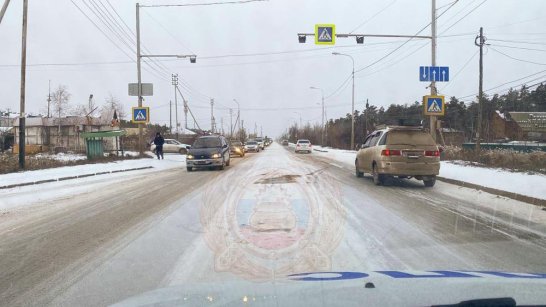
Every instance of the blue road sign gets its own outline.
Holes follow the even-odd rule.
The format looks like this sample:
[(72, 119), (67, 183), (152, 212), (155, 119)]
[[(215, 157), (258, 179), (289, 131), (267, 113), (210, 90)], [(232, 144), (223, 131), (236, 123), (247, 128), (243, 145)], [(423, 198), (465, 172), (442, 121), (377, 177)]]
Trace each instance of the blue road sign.
[(439, 67), (439, 80), (436, 81), (445, 82), (449, 81), (449, 67)]
[(445, 97), (443, 96), (425, 96), (423, 97), (424, 103), (424, 114), (427, 115), (439, 116), (443, 116), (445, 112)]
[(149, 116), (150, 116), (149, 107), (133, 107), (132, 110), (132, 122), (135, 123), (148, 123), (150, 119)]
[(429, 82), (433, 81), (438, 82), (445, 82), (449, 81), (449, 67), (429, 66), (420, 66), (419, 71), (419, 80), (423, 82)]

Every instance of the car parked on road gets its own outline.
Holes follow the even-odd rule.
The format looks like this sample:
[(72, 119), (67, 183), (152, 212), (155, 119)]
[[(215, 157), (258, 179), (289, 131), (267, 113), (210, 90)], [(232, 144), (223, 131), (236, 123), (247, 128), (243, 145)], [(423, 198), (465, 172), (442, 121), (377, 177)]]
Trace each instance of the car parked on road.
[(258, 152), (260, 151), (260, 147), (257, 141), (253, 140), (249, 140), (251, 141), (246, 142), (245, 147), (245, 151), (248, 152)]
[(245, 153), (245, 149), (243, 143), (239, 141), (235, 141), (235, 140), (230, 142), (230, 153), (236, 155), (240, 157), (244, 157)]
[[(166, 153), (174, 153), (187, 154), (187, 152), (191, 147), (191, 145), (185, 144), (182, 143), (174, 139), (165, 139), (165, 142), (163, 146), (163, 152)], [(155, 155), (155, 151), (156, 145), (152, 143), (151, 143), (150, 149)]]
[(355, 161), (355, 171), (357, 177), (362, 177), (364, 173), (368, 173), (373, 176), (373, 180), (376, 185), (380, 185), (384, 183), (386, 179), (390, 177), (407, 178), (414, 178), (418, 180), (423, 180), (425, 186), (430, 187), (434, 186), (440, 167), (440, 152), (438, 147), (430, 134), (419, 127), (395, 127), (397, 126), (375, 131), (369, 135), (357, 153)]
[(195, 140), (195, 141), (188, 152), (186, 160), (187, 171), (191, 171), (195, 168), (216, 168), (221, 170), (230, 165), (230, 149), (227, 140), (222, 136), (202, 136)]
[(310, 141), (306, 139), (301, 139), (297, 141), (295, 148), (295, 153), (304, 152), (311, 153), (312, 151), (312, 145)]
[(288, 140), (282, 140), (281, 144), (284, 146), (288, 146), (289, 144)]

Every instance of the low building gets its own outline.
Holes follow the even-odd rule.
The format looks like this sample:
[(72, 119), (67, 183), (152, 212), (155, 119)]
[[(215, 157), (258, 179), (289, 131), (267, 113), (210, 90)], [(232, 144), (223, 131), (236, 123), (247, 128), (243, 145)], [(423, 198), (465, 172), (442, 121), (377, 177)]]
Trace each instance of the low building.
[[(70, 116), (60, 118), (46, 117), (28, 117), (25, 121), (25, 144), (34, 151), (47, 151), (55, 149), (66, 150), (81, 152), (85, 152), (85, 142), (81, 134), (84, 132), (89, 132), (113, 130), (111, 126), (111, 120), (98, 117)], [(104, 145), (106, 150), (113, 150), (115, 145), (113, 140), (108, 139)], [(13, 121), (14, 135), (18, 135), (19, 131), (19, 121)], [(18, 140), (16, 137), (14, 149), (18, 148)]]
[(516, 140), (528, 140), (535, 141), (546, 142), (546, 112), (509, 112), (511, 120), (515, 122), (520, 128), (522, 132), (522, 138)]

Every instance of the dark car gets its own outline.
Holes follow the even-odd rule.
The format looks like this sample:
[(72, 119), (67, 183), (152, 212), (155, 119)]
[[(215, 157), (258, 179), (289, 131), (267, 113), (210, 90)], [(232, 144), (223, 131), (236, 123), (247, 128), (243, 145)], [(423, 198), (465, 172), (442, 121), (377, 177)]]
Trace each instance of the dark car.
[(245, 153), (244, 146), (242, 142), (238, 141), (231, 141), (230, 144), (230, 153), (237, 155), (241, 157), (244, 157)]
[(282, 143), (283, 146), (288, 146), (289, 144), (288, 140), (283, 140)]
[(216, 168), (221, 170), (230, 165), (230, 151), (227, 140), (222, 136), (202, 136), (195, 140), (195, 141), (189, 150), (186, 159), (187, 170), (191, 171), (195, 168)]

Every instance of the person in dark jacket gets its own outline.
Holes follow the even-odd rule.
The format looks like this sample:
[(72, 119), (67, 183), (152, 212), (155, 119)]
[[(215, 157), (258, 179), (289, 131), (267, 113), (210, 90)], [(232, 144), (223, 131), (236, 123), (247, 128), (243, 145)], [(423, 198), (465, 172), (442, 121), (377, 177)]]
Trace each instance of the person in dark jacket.
[(164, 159), (163, 152), (163, 146), (165, 142), (164, 139), (159, 132), (157, 132), (153, 142), (155, 145), (155, 152), (159, 160), (160, 159)]

